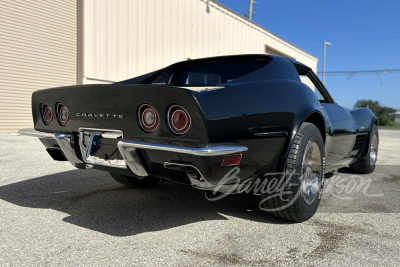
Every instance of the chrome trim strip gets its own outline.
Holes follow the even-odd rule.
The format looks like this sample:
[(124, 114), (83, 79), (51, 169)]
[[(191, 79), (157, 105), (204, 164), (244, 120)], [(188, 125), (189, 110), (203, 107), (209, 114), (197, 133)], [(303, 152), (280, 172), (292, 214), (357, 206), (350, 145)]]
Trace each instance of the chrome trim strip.
[(199, 156), (214, 156), (225, 155), (243, 152), (248, 150), (247, 146), (243, 146), (235, 143), (220, 143), (210, 144), (204, 147), (192, 147), (175, 145), (158, 143), (151, 143), (147, 142), (123, 140), (118, 142), (118, 147), (122, 146), (127, 147), (131, 147), (141, 149), (145, 149), (165, 151), (180, 153), (189, 154)]
[(253, 135), (258, 136), (266, 136), (270, 137), (283, 136), (288, 136), (288, 132), (286, 131), (281, 131), (277, 132), (270, 132), (260, 133), (256, 133)]

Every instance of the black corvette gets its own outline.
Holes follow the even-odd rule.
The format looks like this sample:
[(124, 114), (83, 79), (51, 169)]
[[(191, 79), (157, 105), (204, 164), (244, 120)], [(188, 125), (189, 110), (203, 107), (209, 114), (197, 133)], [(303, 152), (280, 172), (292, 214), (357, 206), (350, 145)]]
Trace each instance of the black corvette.
[(377, 158), (378, 142), (377, 117), (367, 108), (348, 110), (340, 107), (310, 68), (289, 58), (267, 55), (238, 55), (183, 61), (146, 75), (109, 85), (84, 85), (47, 89), (34, 92), (32, 96), (32, 108), (34, 129), (23, 129), (18, 133), (40, 138), (53, 160), (68, 161), (79, 169), (92, 168), (107, 171), (116, 181), (132, 187), (149, 186), (163, 179), (183, 184), (190, 184), (199, 189), (227, 192), (230, 184), (223, 184), (223, 178), (233, 168), (240, 169), (236, 176), (242, 181), (252, 181), (256, 178), (263, 179), (272, 173), (292, 173), (284, 184), (285, 196), (272, 196), (267, 191), (261, 194), (262, 206), (275, 216), (294, 221), (304, 221), (314, 215), (319, 205), (325, 173), (347, 166), (356, 172), (369, 173), (374, 171)]

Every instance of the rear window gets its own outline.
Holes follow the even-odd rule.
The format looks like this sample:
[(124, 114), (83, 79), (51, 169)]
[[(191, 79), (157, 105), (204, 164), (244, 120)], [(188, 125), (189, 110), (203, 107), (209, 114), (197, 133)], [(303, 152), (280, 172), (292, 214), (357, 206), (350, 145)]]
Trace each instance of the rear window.
[(218, 63), (205, 63), (201, 65), (196, 66), (192, 66), (174, 74), (172, 83), (180, 85), (217, 85), (223, 83), (229, 82), (253, 72), (267, 65), (270, 61), (259, 60), (255, 61), (232, 62)]
[(165, 85), (167, 84), (192, 86), (217, 85), (232, 81), (238, 78), (249, 74), (265, 66), (271, 62), (270, 60), (257, 59), (233, 60), (206, 62), (199, 63), (188, 61), (179, 63), (160, 70), (137, 77), (119, 82), (116, 84), (154, 84)]

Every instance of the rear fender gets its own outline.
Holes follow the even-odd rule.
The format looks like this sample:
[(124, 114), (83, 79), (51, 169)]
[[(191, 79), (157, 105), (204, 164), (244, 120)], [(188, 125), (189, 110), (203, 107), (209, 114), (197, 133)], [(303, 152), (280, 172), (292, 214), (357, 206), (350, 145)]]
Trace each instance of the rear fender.
[[(205, 123), (210, 131), (210, 142), (236, 142), (251, 147), (247, 153), (253, 153), (259, 155), (266, 152), (262, 144), (268, 144), (267, 140), (279, 136), (285, 140), (284, 145), (277, 154), (277, 158), (272, 159), (262, 164), (274, 164), (274, 169), (270, 171), (283, 171), (290, 146), (297, 131), (301, 124), (307, 117), (316, 112), (322, 117), (321, 106), (314, 92), (306, 85), (296, 80), (280, 79), (233, 85), (225, 88), (216, 90), (199, 92), (191, 92), (197, 101), (204, 116)], [(259, 143), (258, 147), (250, 144)]]

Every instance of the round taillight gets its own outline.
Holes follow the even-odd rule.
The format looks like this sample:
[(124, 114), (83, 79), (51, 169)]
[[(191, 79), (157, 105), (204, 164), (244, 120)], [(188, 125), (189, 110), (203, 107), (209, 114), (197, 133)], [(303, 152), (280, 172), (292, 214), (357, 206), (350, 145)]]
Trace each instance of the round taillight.
[(171, 106), (168, 112), (168, 121), (171, 131), (176, 134), (181, 135), (187, 132), (189, 129), (191, 125), (191, 121), (189, 113), (182, 107), (181, 106), (173, 105), (175, 106)]
[(70, 119), (70, 113), (67, 107), (65, 106), (61, 103), (57, 103), (56, 107), (57, 111), (57, 118), (60, 125), (65, 126), (69, 123)]
[(49, 124), (53, 121), (53, 117), (52, 110), (46, 103), (42, 103), (40, 109), (41, 109), (41, 113), (42, 119), (45, 125), (51, 125)]
[(152, 106), (145, 104), (144, 104), (139, 107), (138, 115), (138, 119), (141, 126), (144, 131), (148, 132), (153, 132), (159, 125), (159, 116), (157, 112)]

